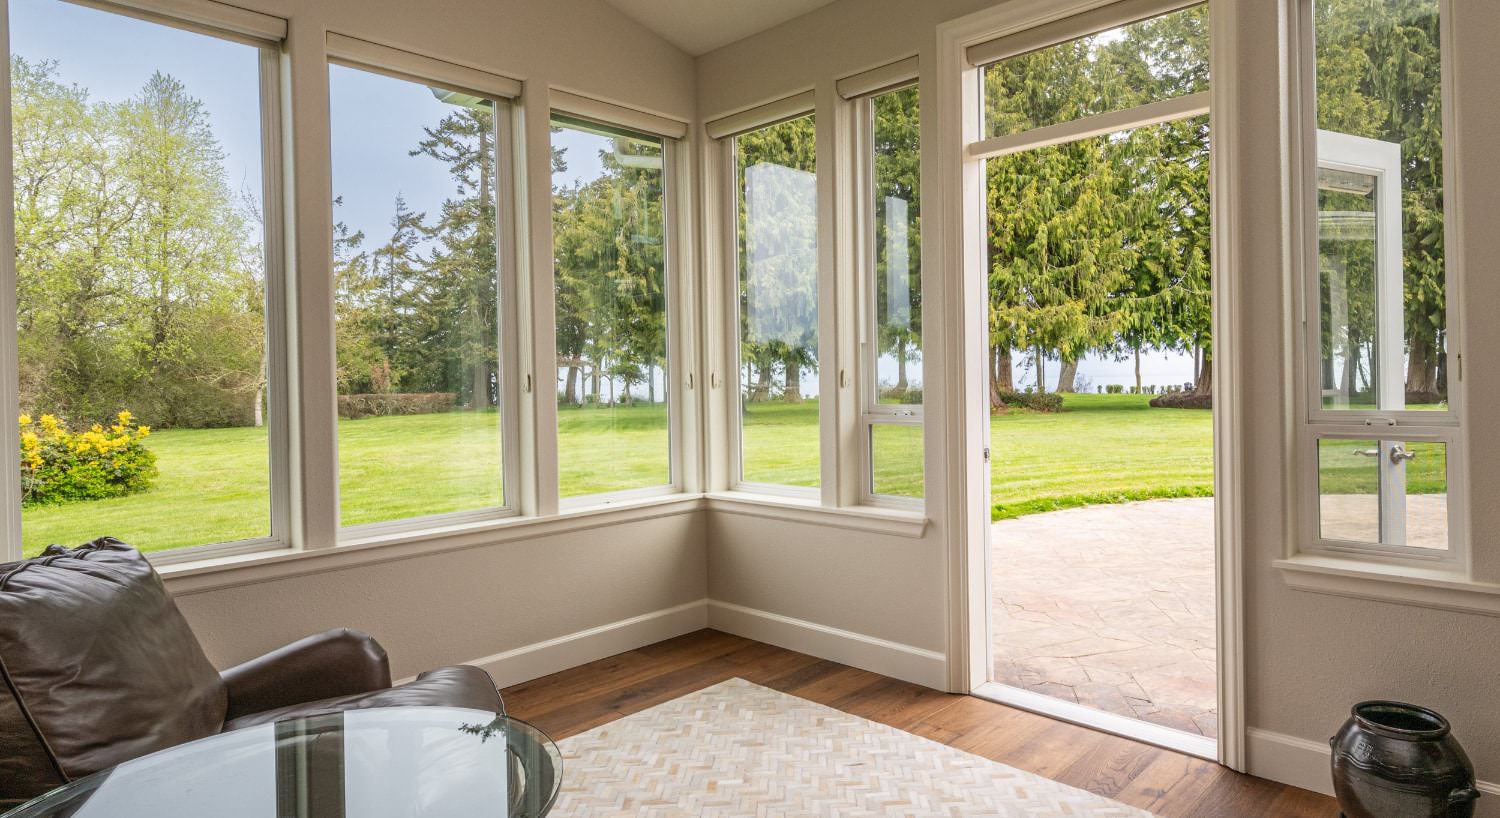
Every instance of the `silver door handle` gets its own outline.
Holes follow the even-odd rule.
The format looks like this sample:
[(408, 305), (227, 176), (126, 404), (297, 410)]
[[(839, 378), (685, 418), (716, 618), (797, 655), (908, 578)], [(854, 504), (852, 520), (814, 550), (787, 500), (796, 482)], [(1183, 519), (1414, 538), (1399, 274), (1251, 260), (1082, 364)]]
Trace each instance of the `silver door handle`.
[(1399, 465), (1404, 461), (1409, 461), (1417, 458), (1418, 452), (1405, 450), (1403, 446), (1394, 446), (1390, 453), (1390, 459), (1393, 464)]
[(1372, 457), (1379, 457), (1381, 453), (1379, 449), (1371, 449), (1355, 450), (1354, 454), (1361, 456)]

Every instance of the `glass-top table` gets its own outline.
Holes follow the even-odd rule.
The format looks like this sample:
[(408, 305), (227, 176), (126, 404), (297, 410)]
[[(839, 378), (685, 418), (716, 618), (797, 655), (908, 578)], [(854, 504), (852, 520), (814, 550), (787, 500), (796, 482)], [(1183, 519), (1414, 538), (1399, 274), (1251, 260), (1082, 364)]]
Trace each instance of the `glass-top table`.
[(3, 818), (541, 818), (550, 810), (561, 784), (561, 758), (555, 744), (538, 729), (522, 721), (483, 711), (442, 707), (399, 707), (356, 710), (300, 717), (219, 734), (142, 757), (70, 783), (4, 814)]

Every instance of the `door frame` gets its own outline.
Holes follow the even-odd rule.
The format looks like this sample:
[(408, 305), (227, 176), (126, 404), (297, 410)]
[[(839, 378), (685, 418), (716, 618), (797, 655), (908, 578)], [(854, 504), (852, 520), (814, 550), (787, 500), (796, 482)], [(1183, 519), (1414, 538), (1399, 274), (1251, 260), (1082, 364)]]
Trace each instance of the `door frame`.
[[(935, 121), (923, 131), (938, 148), (924, 159), (923, 179), (961, 180), (926, 199), (938, 205), (939, 235), (930, 244), (937, 261), (930, 269), (955, 270), (943, 284), (939, 307), (950, 320), (942, 323), (940, 343), (947, 353), (944, 377), (951, 385), (945, 420), (950, 431), (943, 477), (949, 485), (948, 502), (940, 512), (948, 522), (948, 657), (950, 690), (970, 694), (989, 681), (988, 581), (989, 563), (988, 433), (985, 300), (984, 183), (982, 164), (967, 157), (970, 134), (980, 134), (980, 70), (967, 63), (966, 48), (1081, 14), (1099, 15), (1100, 29), (1192, 4), (1175, 0), (1018, 0), (939, 25), (930, 83)], [(1239, 217), (1235, 173), (1239, 127), (1237, 43), (1231, 26), (1245, 0), (1210, 0), (1210, 93), (1213, 300), (1215, 405), (1213, 421), (1216, 552), (1216, 624), (1220, 731), (1215, 755), (1218, 762), (1240, 772), (1246, 768), (1243, 613), (1240, 404), (1239, 398), (1241, 333), (1237, 317)]]

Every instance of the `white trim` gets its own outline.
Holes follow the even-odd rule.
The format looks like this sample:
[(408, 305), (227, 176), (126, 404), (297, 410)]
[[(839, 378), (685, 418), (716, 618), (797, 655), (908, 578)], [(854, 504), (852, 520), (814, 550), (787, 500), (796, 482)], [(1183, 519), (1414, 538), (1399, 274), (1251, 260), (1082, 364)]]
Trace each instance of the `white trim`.
[[(982, 66), (1144, 20), (1163, 15), (1201, 4), (1204, 0), (1104, 0), (1093, 8), (1071, 13), (1064, 9), (1051, 19), (1029, 24), (1011, 33), (1004, 33), (965, 48), (964, 57), (971, 66)], [(1016, 19), (1035, 19), (1019, 14)]]
[(687, 122), (552, 87), (549, 91), (550, 105), (554, 111), (606, 125), (612, 125), (668, 139), (677, 140), (687, 136), (688, 127)]
[(519, 80), (468, 66), (426, 56), (390, 46), (330, 31), (326, 34), (326, 44), (329, 61), (343, 65), (393, 75), (403, 79), (441, 84), (448, 90), (473, 92), (480, 96), (502, 99), (512, 99), (520, 96), (522, 87)]
[(708, 627), (728, 633), (849, 665), (894, 678), (937, 689), (943, 689), (946, 684), (946, 658), (942, 653), (783, 615), (711, 599), (708, 603)]
[(1310, 554), (1299, 554), (1272, 562), (1288, 586), (1300, 590), (1454, 611), (1500, 616), (1500, 584), (1472, 580), (1467, 572), (1448, 568), (1378, 562), (1366, 557), (1345, 557)]
[(924, 512), (920, 510), (866, 506), (831, 507), (820, 504), (817, 499), (798, 500), (794, 498), (742, 492), (717, 492), (707, 495), (708, 507), (713, 511), (788, 521), (917, 539), (922, 537), (929, 522)]
[[(1334, 795), (1331, 777), (1331, 747), (1327, 741), (1320, 742), (1259, 728), (1250, 728), (1247, 732), (1247, 747), (1250, 762), (1248, 772), (1255, 776), (1330, 796)], [(1482, 794), (1500, 797), (1500, 784), (1488, 781), (1476, 781), (1476, 787)]]
[(855, 74), (838, 79), (836, 85), (838, 95), (845, 100), (880, 94), (915, 82), (919, 75), (920, 64), (918, 55), (912, 56)]
[(1212, 438), (1214, 469), (1216, 636), (1216, 667), (1219, 732), (1218, 762), (1239, 772), (1245, 770), (1246, 668), (1244, 637), (1244, 555), (1241, 503), (1244, 475), (1241, 385), (1244, 381), (1240, 314), (1246, 301), (1239, 297), (1241, 277), (1238, 266), (1242, 232), (1238, 168), (1243, 119), (1239, 99), (1239, 47), (1235, 26), (1244, 5), (1254, 0), (1213, 0), (1209, 8), (1210, 62), (1210, 101), (1211, 269), (1212, 285), (1211, 324), (1214, 336)]
[(344, 543), (331, 547), (304, 550), (286, 549), (162, 566), (159, 571), (171, 593), (180, 596), (368, 565), (557, 535), (603, 527), (696, 512), (705, 506), (699, 495), (676, 495), (642, 502), (629, 506), (592, 507), (544, 518), (526, 517), (479, 523), (459, 524), (415, 533), (397, 534)]
[[(13, 412), (19, 412), (16, 239), (15, 230), (13, 160), (7, 160), (4, 173), (0, 173), (0, 406), (5, 408), (0, 418), (0, 481), (0, 563), (20, 560), (23, 554), (19, 441)], [(11, 96), (11, 60), (7, 58), (0, 70), (0, 156), (13, 157), (13, 130)], [(0, 43), (10, 43), (8, 1), (0, 0)]]
[(1196, 93), (1111, 112), (1037, 128), (1018, 133), (989, 138), (969, 144), (965, 150), (970, 160), (993, 158), (1023, 151), (1052, 146), (1170, 121), (1209, 114), (1211, 91)]
[(67, 0), (72, 3), (112, 13), (121, 14), (177, 27), (188, 27), (209, 33), (230, 33), (268, 43), (278, 44), (288, 36), (288, 23), (284, 19), (211, 0)]
[(1156, 746), (1210, 760), (1216, 760), (1218, 743), (1215, 739), (1192, 734), (1125, 716), (1100, 710), (1038, 693), (995, 682), (986, 682), (972, 692), (976, 696), (1045, 716), (1109, 733)]
[(1253, 727), (1246, 730), (1246, 771), (1251, 775), (1327, 795), (1333, 796), (1331, 776), (1331, 749), (1327, 742), (1312, 741), (1298, 737)]
[(503, 688), (696, 631), (708, 627), (708, 599), (694, 601), (567, 634), (465, 662), (486, 670), (497, 686)]
[(705, 122), (704, 128), (709, 138), (717, 140), (724, 139), (743, 133), (764, 128), (813, 113), (816, 107), (816, 91), (809, 90)]

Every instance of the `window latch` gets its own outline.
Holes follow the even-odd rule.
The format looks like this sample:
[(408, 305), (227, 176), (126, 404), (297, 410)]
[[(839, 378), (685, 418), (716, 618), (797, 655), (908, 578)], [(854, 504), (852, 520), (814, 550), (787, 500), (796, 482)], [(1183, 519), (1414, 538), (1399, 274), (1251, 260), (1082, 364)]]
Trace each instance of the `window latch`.
[(982, 451), (983, 461), (987, 463), (990, 462), (991, 453), (990, 447), (985, 446)]

